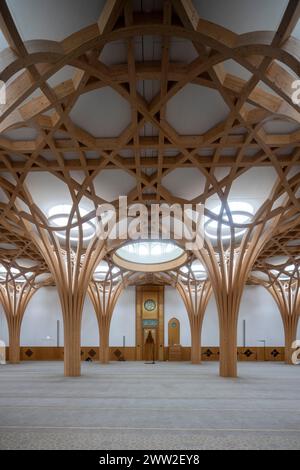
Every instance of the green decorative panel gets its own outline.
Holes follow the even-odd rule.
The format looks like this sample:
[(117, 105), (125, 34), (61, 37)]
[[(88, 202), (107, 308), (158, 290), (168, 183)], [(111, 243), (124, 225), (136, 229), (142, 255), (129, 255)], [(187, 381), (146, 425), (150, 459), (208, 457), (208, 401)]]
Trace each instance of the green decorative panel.
[(144, 319), (143, 322), (143, 328), (156, 328), (158, 325), (158, 320), (152, 319)]

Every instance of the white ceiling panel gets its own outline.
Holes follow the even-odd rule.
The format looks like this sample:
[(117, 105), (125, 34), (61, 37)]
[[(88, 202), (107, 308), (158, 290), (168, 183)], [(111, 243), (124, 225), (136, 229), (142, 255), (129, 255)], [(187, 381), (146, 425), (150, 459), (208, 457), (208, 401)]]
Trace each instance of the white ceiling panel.
[(60, 41), (77, 31), (98, 21), (98, 19), (105, 3), (105, 0), (90, 0), (86, 1), (78, 0), (8, 0), (8, 5), (10, 9), (23, 40), (44, 39), (56, 41)]
[(134, 177), (122, 170), (104, 170), (95, 178), (94, 183), (95, 191), (98, 196), (104, 199), (109, 202), (112, 202), (120, 196), (126, 196), (136, 185), (136, 181)]
[(131, 118), (131, 110), (128, 102), (110, 87), (106, 87), (88, 93), (81, 96), (72, 110), (70, 116), (74, 123), (96, 137), (118, 137), (126, 127), (130, 124)]
[(257, 30), (262, 31), (273, 30), (277, 29), (289, 0), (228, 0), (224, 1), (220, 0), (194, 0), (193, 2), (201, 18), (218, 24), (239, 34)]
[(174, 170), (165, 177), (163, 178), (162, 182), (163, 186), (167, 188), (173, 195), (187, 200), (191, 200), (202, 194), (205, 187), (205, 179), (202, 173), (198, 169), (186, 168), (179, 168)]
[(195, 135), (205, 133), (207, 130), (223, 121), (228, 115), (229, 109), (218, 92), (198, 85), (188, 84), (170, 100), (167, 105), (166, 117), (169, 122), (180, 135)]

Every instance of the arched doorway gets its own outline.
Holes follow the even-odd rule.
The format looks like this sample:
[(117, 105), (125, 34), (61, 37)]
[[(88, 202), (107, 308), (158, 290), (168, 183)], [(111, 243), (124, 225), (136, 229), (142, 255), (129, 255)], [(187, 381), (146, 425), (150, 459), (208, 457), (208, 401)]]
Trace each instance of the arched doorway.
[(170, 348), (170, 346), (179, 345), (180, 343), (180, 322), (178, 319), (174, 318), (173, 318), (169, 320), (168, 325), (168, 344)]
[(144, 329), (144, 339), (145, 337), (144, 344), (144, 360), (149, 361), (155, 361), (156, 359), (156, 353), (155, 330), (151, 329), (151, 330)]

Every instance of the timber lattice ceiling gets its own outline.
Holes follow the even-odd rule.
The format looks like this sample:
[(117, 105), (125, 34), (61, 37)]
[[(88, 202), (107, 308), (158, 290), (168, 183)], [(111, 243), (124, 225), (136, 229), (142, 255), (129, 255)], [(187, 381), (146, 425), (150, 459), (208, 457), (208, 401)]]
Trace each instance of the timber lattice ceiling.
[[(218, 201), (229, 200), (251, 201), (257, 212), (276, 187), (278, 204), (284, 200), (287, 215), (266, 245), (257, 262), (258, 269), (263, 266), (264, 259), (274, 256), (282, 256), (297, 262), (300, 239), (300, 106), (292, 101), (292, 84), (300, 75), (299, 1), (257, 3), (267, 18), (274, 17), (274, 31), (253, 30), (240, 33), (217, 22), (213, 23), (207, 2), (182, 0), (143, 2), (110, 0), (106, 2), (92, 2), (86, 15), (94, 18), (97, 3), (99, 10), (97, 21), (74, 32), (69, 18), (62, 19), (68, 29), (66, 36), (35, 38), (34, 21), (31, 26), (34, 39), (25, 37), (29, 30), (30, 12), (26, 15), (27, 21), (19, 29), (18, 2), (0, 2), (0, 21), (3, 49), (0, 53), (0, 78), (7, 86), (7, 101), (0, 109), (0, 257), (3, 262), (12, 264), (24, 256), (39, 260), (42, 271), (46, 269), (42, 256), (32, 241), (30, 227), (45, 223), (48, 209), (55, 204), (85, 205), (88, 211), (94, 211), (99, 203), (110, 202), (116, 205), (119, 194), (127, 195), (129, 202), (205, 203), (209, 212)], [(45, 32), (55, 28), (44, 14)], [(71, 2), (82, 12), (83, 1)], [(237, 2), (230, 1), (227, 8), (237, 8)], [(34, 17), (33, 2), (29, 1), (28, 6)], [(63, 13), (69, 3), (60, 2)], [(216, 19), (223, 17), (219, 10)]]

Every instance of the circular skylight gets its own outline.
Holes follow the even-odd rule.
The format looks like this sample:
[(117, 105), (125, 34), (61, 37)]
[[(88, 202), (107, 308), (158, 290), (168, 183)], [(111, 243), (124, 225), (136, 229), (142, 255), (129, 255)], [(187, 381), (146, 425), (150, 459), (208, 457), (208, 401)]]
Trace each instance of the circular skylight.
[(22, 274), (19, 270), (15, 268), (11, 268), (9, 277), (7, 278), (8, 271), (7, 270), (3, 265), (0, 265), (0, 282), (8, 281), (13, 280), (18, 283), (22, 283), (26, 282), (27, 278), (31, 278), (29, 277), (34, 273), (28, 272), (30, 273), (26, 273), (26, 276)]
[(170, 267), (179, 266), (185, 262), (187, 256), (184, 250), (176, 244), (170, 241), (165, 242), (161, 241), (142, 241), (140, 242), (133, 242), (125, 245), (116, 250), (114, 257), (115, 263), (125, 268), (137, 271), (157, 271), (170, 269)]
[[(207, 273), (205, 268), (201, 262), (197, 260), (193, 262), (191, 266), (191, 270), (195, 279), (198, 280), (207, 280)], [(189, 272), (189, 270), (187, 266), (185, 266), (181, 268), (181, 271), (182, 273), (187, 275)]]
[(0, 249), (9, 250), (16, 250), (17, 248), (17, 246), (13, 244), (7, 243), (0, 243)]
[[(48, 213), (48, 220), (52, 227), (57, 227), (57, 231), (56, 229), (55, 232), (60, 239), (66, 239), (66, 227), (69, 222), (70, 214), (73, 208), (71, 205), (58, 205), (51, 208)], [(82, 226), (83, 237), (83, 241), (87, 241), (93, 238), (95, 234), (95, 223), (92, 219), (88, 221), (83, 223)], [(79, 232), (78, 219), (75, 211), (72, 221), (72, 225), (75, 227), (70, 230), (70, 241), (75, 241), (75, 242), (79, 240)], [(82, 208), (79, 208), (79, 213), (81, 218), (82, 218), (88, 215), (88, 211)]]
[[(254, 209), (252, 205), (248, 203), (244, 202), (230, 202), (228, 203), (232, 219), (234, 224), (238, 225), (249, 224), (251, 221), (254, 213)], [(207, 217), (205, 223), (205, 235), (213, 240), (217, 240), (218, 234), (219, 222), (213, 219)], [(227, 212), (223, 209), (221, 228), (221, 238), (224, 240), (229, 240), (231, 237), (231, 232), (230, 225), (226, 223), (229, 222), (229, 218)], [(235, 237), (240, 237), (246, 232), (247, 228), (235, 228)], [(220, 204), (210, 211), (216, 215), (221, 216), (222, 205)]]
[(252, 271), (251, 274), (253, 277), (259, 280), (261, 280), (267, 282), (269, 281), (269, 276), (265, 272), (259, 271)]
[(272, 257), (266, 258), (265, 261), (268, 265), (276, 266), (280, 266), (286, 264), (289, 258), (288, 256), (274, 256)]
[[(102, 281), (106, 279), (108, 275), (109, 270), (109, 266), (106, 261), (102, 261), (96, 268), (94, 273), (93, 278), (96, 281)], [(114, 276), (121, 271), (116, 267), (113, 267), (111, 271), (111, 274)]]
[[(279, 276), (278, 279), (281, 280), (289, 280), (293, 277), (297, 275), (297, 269), (295, 265), (290, 265), (286, 267), (285, 267), (283, 271)], [(271, 272), (276, 275), (278, 275), (278, 271), (274, 270)]]
[(287, 242), (287, 246), (293, 247), (296, 246), (300, 246), (300, 239), (294, 239), (296, 240), (291, 240)]
[(50, 273), (41, 273), (43, 274), (39, 274), (35, 279), (35, 283), (41, 283), (45, 281), (53, 279), (52, 278), (52, 277)]

